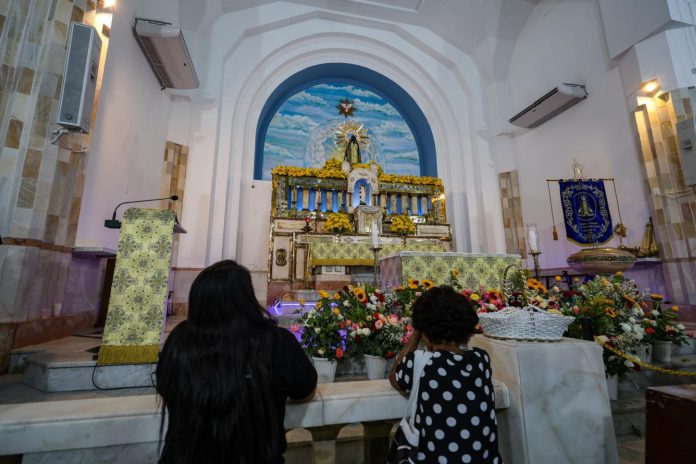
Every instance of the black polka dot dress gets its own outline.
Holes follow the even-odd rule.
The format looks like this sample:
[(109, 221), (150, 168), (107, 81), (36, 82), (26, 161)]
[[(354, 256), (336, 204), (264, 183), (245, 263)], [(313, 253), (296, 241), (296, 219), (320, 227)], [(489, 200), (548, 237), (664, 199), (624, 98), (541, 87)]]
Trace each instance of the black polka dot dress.
[[(417, 457), (418, 462), (445, 464), (461, 463), (484, 464), (498, 464), (503, 463), (498, 451), (497, 424), (494, 405), (494, 395), (489, 357), (483, 349), (473, 348), (460, 355), (447, 351), (435, 351), (423, 370), (416, 410), (415, 425), (421, 431)], [(414, 352), (403, 358), (397, 367), (396, 375), (399, 386), (410, 393), (413, 383), (413, 372)]]

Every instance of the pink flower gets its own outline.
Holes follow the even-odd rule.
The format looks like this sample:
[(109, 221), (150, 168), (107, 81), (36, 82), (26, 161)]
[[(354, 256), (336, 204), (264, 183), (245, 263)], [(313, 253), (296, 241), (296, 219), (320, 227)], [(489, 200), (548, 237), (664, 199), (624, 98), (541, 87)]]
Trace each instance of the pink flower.
[(375, 328), (379, 330), (380, 329), (383, 327), (383, 322), (380, 320), (379, 320), (375, 322)]
[(579, 314), (580, 310), (578, 306), (574, 306), (572, 309), (573, 313), (578, 314)]
[(290, 331), (293, 333), (297, 333), (300, 329), (300, 325), (297, 323), (293, 323), (290, 328)]
[(352, 326), (353, 330), (358, 330), (359, 328), (359, 327), (357, 323), (353, 323)]

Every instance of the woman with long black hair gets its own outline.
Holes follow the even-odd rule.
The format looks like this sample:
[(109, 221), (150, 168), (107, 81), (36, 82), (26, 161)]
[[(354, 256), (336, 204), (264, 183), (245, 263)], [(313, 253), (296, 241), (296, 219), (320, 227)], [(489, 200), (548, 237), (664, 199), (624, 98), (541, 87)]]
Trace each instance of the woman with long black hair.
[(255, 298), (249, 270), (227, 259), (204, 269), (194, 281), (190, 290), (188, 319), (174, 329), (164, 345), (157, 368), (156, 390), (162, 398), (163, 420), (168, 414), (168, 426), (160, 460), (162, 464), (267, 464), (284, 463), (283, 454), (287, 446), (283, 424), (287, 399), (308, 400), (313, 396), (317, 380), (316, 372), (295, 338), (289, 331), (279, 328)]

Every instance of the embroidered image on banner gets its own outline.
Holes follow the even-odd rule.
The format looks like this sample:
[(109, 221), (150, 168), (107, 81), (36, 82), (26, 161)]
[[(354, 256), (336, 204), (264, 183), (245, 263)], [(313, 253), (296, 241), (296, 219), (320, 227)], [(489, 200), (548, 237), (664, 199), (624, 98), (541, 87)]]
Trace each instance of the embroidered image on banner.
[(559, 180), (562, 210), (567, 239), (579, 245), (604, 244), (612, 238), (613, 234), (611, 216), (609, 210), (603, 181), (599, 180)]

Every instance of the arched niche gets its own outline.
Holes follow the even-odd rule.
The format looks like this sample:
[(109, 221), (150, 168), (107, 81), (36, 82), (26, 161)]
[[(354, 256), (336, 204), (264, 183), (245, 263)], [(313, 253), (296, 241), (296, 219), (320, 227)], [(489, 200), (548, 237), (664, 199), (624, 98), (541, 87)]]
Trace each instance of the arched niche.
[(363, 66), (345, 63), (325, 63), (306, 68), (287, 78), (275, 89), (267, 100), (260, 114), (256, 133), (254, 167), (254, 179), (263, 179), (263, 168), (264, 146), (269, 126), (273, 118), (281, 107), (289, 98), (306, 89), (321, 84), (337, 84), (350, 85), (366, 89), (381, 97), (396, 109), (408, 126), (413, 136), (419, 154), (420, 175), (437, 177), (436, 148), (431, 128), (423, 112), (413, 98), (395, 82), (381, 74)]

